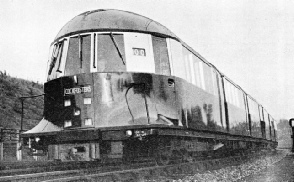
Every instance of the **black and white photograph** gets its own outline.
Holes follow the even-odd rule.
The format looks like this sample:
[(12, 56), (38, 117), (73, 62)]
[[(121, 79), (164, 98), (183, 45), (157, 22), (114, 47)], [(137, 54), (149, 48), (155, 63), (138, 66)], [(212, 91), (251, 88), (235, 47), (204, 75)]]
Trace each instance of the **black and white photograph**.
[(288, 0), (109, 0), (0, 0), (0, 181), (24, 181), (63, 182), (73, 181), (94, 182), (232, 182), (294, 182), (294, 3)]

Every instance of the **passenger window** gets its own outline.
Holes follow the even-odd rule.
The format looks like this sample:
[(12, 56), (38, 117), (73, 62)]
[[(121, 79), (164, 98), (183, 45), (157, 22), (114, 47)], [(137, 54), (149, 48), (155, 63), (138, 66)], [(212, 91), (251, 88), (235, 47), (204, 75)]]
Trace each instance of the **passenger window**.
[(169, 39), (170, 45), (170, 50), (172, 61), (171, 61), (173, 69), (173, 75), (183, 79), (186, 79), (186, 70), (183, 58), (183, 50), (181, 49), (184, 49), (180, 43), (179, 42), (172, 39)]
[(193, 54), (189, 54), (188, 58), (190, 67), (191, 77), (191, 83), (195, 85), (196, 85), (196, 75), (194, 66), (195, 58), (193, 60)]
[(215, 69), (211, 68), (211, 72), (212, 76), (213, 87), (214, 93), (212, 93), (216, 96), (218, 96), (218, 92), (217, 79), (218, 75), (217, 74), (214, 70)]
[[(187, 48), (183, 47), (183, 61), (185, 61), (181, 64), (183, 65), (185, 69), (182, 71), (186, 71), (186, 76), (184, 79), (193, 84), (204, 90), (209, 91), (207, 92), (213, 93), (213, 86), (211, 86), (212, 82), (212, 77), (210, 67), (207, 65), (200, 59), (188, 50)], [(179, 69), (180, 68), (175, 67), (175, 69)], [(208, 85), (208, 87), (205, 86)]]
[(204, 63), (203, 65), (204, 69), (204, 77), (206, 85), (206, 91), (212, 94), (214, 93), (213, 84), (211, 71), (211, 67)]
[(255, 137), (262, 137), (261, 133), (259, 111), (259, 107), (258, 103), (256, 103), (249, 95), (247, 98), (248, 102), (248, 106), (251, 119), (251, 135)]
[(231, 95), (231, 91), (229, 83), (224, 79), (225, 91), (226, 100), (229, 104), (230, 103), (232, 102)]
[(157, 36), (152, 36), (152, 41), (153, 49), (155, 64), (155, 72), (156, 74), (167, 75), (171, 75), (169, 59), (168, 54), (167, 47), (166, 38), (156, 37)]
[(253, 119), (259, 122), (260, 121), (259, 117), (259, 113), (258, 104), (249, 97), (248, 98), (247, 96), (248, 100), (249, 111), (251, 115), (251, 119), (253, 120), (252, 116), (253, 117), (255, 118)]
[(189, 59), (189, 58), (191, 54), (189, 50), (188, 50), (184, 47), (182, 48), (183, 52), (183, 63), (181, 64), (184, 64), (186, 73), (186, 77), (185, 80), (186, 80), (191, 83), (192, 83), (193, 77), (193, 73), (191, 69), (191, 63)]
[(126, 71), (125, 54), (124, 41), (123, 34), (98, 34), (97, 57), (97, 71), (100, 72), (122, 72)]
[[(201, 73), (200, 68), (202, 65), (202, 63), (200, 59), (195, 56), (193, 56), (194, 60), (193, 63), (194, 61), (194, 69), (196, 81), (196, 86), (200, 87), (198, 88), (204, 88), (202, 89), (206, 88), (204, 86), (204, 81), (203, 74), (202, 74)], [(203, 73), (203, 70), (202, 72)]]
[(225, 88), (226, 100), (229, 103), (235, 105), (235, 106), (244, 110), (245, 110), (245, 104), (244, 95), (242, 91), (243, 90), (241, 90), (226, 79), (224, 79)]
[(201, 88), (205, 90), (206, 90), (206, 87), (204, 75), (204, 71), (203, 66), (204, 64), (201, 60), (197, 63), (199, 63), (199, 69), (201, 84)]

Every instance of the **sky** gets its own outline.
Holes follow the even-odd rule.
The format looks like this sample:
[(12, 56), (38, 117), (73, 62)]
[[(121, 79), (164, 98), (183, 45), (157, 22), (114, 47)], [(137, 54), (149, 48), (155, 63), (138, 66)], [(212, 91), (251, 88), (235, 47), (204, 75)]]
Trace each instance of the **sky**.
[(276, 120), (294, 118), (294, 1), (280, 0), (201, 0), (146, 0), (142, 1), (136, 0), (50, 0), (0, 0), (0, 71), (5, 71), (12, 76), (45, 83), (45, 79), (49, 48), (50, 45), (61, 28), (74, 17), (86, 11), (98, 9), (116, 9), (134, 12), (152, 19), (164, 25), (190, 46), (218, 68), (224, 74), (240, 86), (266, 108), (266, 109)]

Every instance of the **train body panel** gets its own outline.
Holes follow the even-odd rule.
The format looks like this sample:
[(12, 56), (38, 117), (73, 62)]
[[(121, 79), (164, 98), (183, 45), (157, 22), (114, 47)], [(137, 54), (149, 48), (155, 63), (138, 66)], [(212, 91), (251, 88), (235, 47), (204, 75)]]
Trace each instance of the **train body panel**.
[[(160, 124), (182, 126), (195, 129), (217, 131), (226, 131), (226, 124), (223, 117), (224, 113), (219, 96), (208, 93), (182, 79), (169, 76), (141, 73), (92, 73), (59, 78), (45, 83), (45, 102), (44, 115), (45, 119), (50, 121), (54, 124), (59, 127), (73, 128), (78, 127), (87, 127), (86, 121), (89, 127), (105, 127), (131, 125), (154, 124)], [(90, 118), (92, 122), (86, 120)], [(72, 126), (66, 126), (67, 124)]]
[(182, 115), (182, 123), (183, 125), (193, 129), (217, 131), (226, 132), (226, 124), (222, 117), (221, 113), (224, 112), (220, 106), (220, 100), (218, 95), (214, 95), (206, 92), (202, 89), (183, 80), (177, 77), (176, 82), (176, 89), (178, 101), (181, 109)]
[(86, 160), (127, 159), (137, 158), (141, 156), (153, 156), (163, 164), (166, 157), (174, 154), (190, 157), (211, 155), (215, 153), (222, 153), (268, 147), (275, 148), (277, 135), (275, 121), (259, 103), (223, 74), (164, 26), (150, 19), (133, 13), (115, 10), (97, 10), (83, 13), (70, 21), (61, 29), (51, 46), (49, 54), (48, 71), (48, 77), (44, 87), (45, 96), (44, 101), (44, 118), (35, 128), (22, 134), (24, 145), (28, 145), (33, 151), (42, 150), (48, 159), (71, 160)]
[[(176, 93), (173, 85), (168, 86), (169, 80), (175, 80), (171, 77), (144, 73), (91, 73), (89, 74), (83, 74), (75, 76), (59, 78), (45, 83), (45, 93), (46, 95), (45, 100), (44, 117), (55, 124), (60, 127), (64, 127), (68, 124), (68, 128), (75, 127), (96, 127), (117, 126), (147, 124), (164, 124), (173, 125), (175, 124), (160, 119), (160, 115), (164, 118), (169, 118), (171, 121), (180, 119), (177, 110), (178, 105), (176, 101)], [(50, 89), (54, 86), (54, 91)]]

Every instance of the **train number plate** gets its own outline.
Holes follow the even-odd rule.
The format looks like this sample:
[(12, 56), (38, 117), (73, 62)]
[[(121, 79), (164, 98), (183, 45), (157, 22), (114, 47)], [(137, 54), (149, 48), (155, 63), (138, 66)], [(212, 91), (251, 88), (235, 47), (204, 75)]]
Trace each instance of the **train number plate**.
[(133, 55), (138, 56), (146, 56), (146, 54), (145, 49), (141, 48), (133, 48)]

